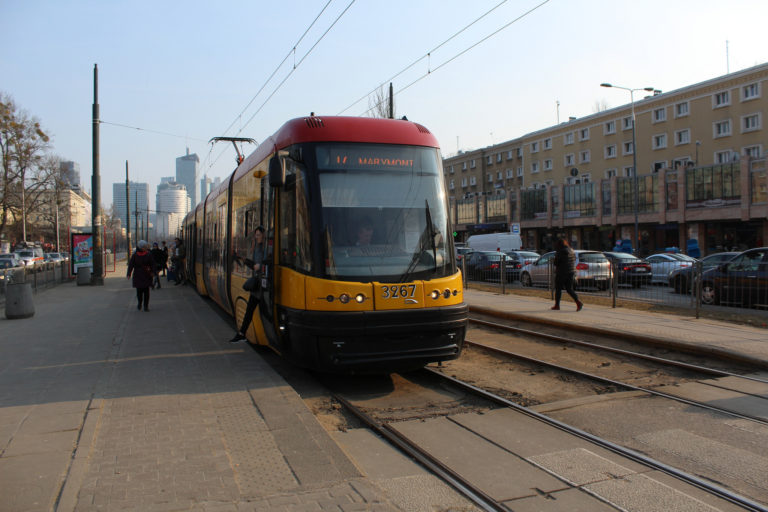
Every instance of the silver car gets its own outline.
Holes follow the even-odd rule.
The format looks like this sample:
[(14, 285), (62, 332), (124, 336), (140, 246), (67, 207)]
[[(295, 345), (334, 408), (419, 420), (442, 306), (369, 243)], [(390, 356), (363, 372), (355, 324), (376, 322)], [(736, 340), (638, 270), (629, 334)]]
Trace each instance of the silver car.
[[(605, 290), (611, 286), (612, 281), (610, 261), (600, 252), (588, 250), (574, 250), (576, 257), (575, 267), (576, 287), (585, 287), (590, 286)], [(553, 266), (555, 251), (543, 255), (533, 262), (522, 268), (520, 280), (523, 286), (549, 286), (554, 280), (554, 270)]]
[(692, 267), (697, 260), (687, 255), (676, 253), (661, 253), (649, 256), (645, 258), (651, 267), (652, 274), (651, 283), (661, 283), (665, 285), (669, 283), (669, 277), (672, 272), (678, 269)]

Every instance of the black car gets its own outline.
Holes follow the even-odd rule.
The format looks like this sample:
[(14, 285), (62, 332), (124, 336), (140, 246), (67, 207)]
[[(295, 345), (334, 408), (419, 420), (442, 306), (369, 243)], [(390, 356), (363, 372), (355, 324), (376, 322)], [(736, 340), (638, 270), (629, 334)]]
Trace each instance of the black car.
[(738, 305), (768, 307), (768, 247), (749, 249), (739, 254), (727, 263), (723, 263), (706, 271), (702, 275), (701, 303), (706, 304), (733, 304)]
[[(677, 269), (672, 271), (669, 276), (669, 285), (673, 288), (676, 293), (691, 293), (692, 287), (692, 281), (691, 277), (696, 266)], [(730, 260), (740, 253), (738, 252), (722, 252), (709, 255), (701, 259), (701, 271), (703, 272), (717, 266)]]
[(516, 262), (504, 253), (496, 251), (476, 251), (465, 255), (464, 267), (466, 271), (468, 279), (477, 280), (488, 280), (496, 282), (500, 282), (502, 257), (504, 259), (505, 273), (507, 282), (511, 282), (515, 275), (519, 275), (520, 268), (516, 266)]
[(652, 275), (651, 267), (648, 262), (631, 254), (623, 252), (604, 252), (605, 257), (610, 261), (615, 273), (618, 284), (628, 284), (636, 288), (641, 286), (650, 284)]

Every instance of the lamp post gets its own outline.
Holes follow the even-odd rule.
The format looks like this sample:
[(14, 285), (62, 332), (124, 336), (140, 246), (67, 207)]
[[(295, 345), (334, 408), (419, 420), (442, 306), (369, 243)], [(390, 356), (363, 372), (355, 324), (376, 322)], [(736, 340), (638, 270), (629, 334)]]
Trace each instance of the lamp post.
[(639, 205), (639, 186), (637, 162), (636, 127), (636, 119), (634, 105), (634, 91), (640, 91), (655, 92), (654, 87), (636, 88), (632, 88), (624, 87), (607, 83), (601, 83), (600, 87), (615, 88), (625, 90), (630, 92), (631, 104), (633, 159), (633, 172), (634, 192), (633, 199), (635, 239), (636, 246), (635, 250), (636, 254), (639, 253), (640, 245), (640, 239), (638, 215)]

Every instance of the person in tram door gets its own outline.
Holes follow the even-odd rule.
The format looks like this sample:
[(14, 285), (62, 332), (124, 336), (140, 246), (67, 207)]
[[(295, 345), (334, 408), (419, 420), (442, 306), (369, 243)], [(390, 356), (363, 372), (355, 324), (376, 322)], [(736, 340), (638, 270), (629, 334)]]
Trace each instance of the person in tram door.
[(152, 256), (155, 263), (155, 267), (156, 271), (153, 276), (153, 281), (152, 288), (161, 288), (160, 279), (159, 281), (160, 273), (160, 269), (164, 268), (165, 262), (166, 254), (160, 249), (157, 242), (154, 242), (150, 253)]
[(262, 267), (262, 262), (264, 255), (264, 228), (258, 225), (254, 230), (253, 234), (252, 247), (250, 253), (252, 258), (243, 258), (235, 254), (234, 257), (237, 263), (249, 267), (253, 275), (243, 284), (243, 289), (249, 292), (249, 296), (244, 317), (241, 326), (233, 338), (229, 340), (232, 344), (246, 339), (246, 333), (258, 304), (259, 300), (257, 293), (260, 287), (259, 273)]
[(557, 240), (555, 245), (556, 251), (553, 263), (555, 268), (555, 303), (551, 310), (560, 310), (560, 302), (563, 289), (572, 297), (576, 304), (578, 312), (582, 309), (583, 304), (579, 299), (574, 289), (575, 277), (575, 254), (569, 245), (567, 241), (561, 238)]
[(175, 240), (174, 255), (171, 260), (176, 274), (176, 281), (175, 286), (183, 283), (185, 279), (184, 266), (184, 262), (186, 254), (186, 250), (182, 240), (178, 236)]
[(132, 284), (136, 291), (138, 303), (136, 308), (139, 310), (149, 311), (150, 289), (155, 271), (155, 260), (147, 249), (149, 244), (146, 241), (142, 240), (137, 243), (137, 249), (131, 257), (128, 265), (127, 276), (130, 279), (133, 274)]

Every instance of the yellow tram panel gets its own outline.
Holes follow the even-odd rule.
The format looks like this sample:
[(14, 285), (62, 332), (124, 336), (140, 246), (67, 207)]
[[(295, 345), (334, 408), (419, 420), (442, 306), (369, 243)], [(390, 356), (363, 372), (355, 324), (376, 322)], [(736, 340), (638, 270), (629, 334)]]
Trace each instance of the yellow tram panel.
[(374, 310), (373, 289), (372, 284), (346, 281), (336, 281), (306, 277), (306, 309), (314, 311), (328, 311), (349, 312), (370, 311)]
[(282, 267), (278, 267), (279, 276), (278, 281), (279, 282), (278, 291), (276, 299), (277, 303), (283, 306), (294, 309), (306, 309), (305, 296), (305, 284), (306, 276), (293, 270)]

